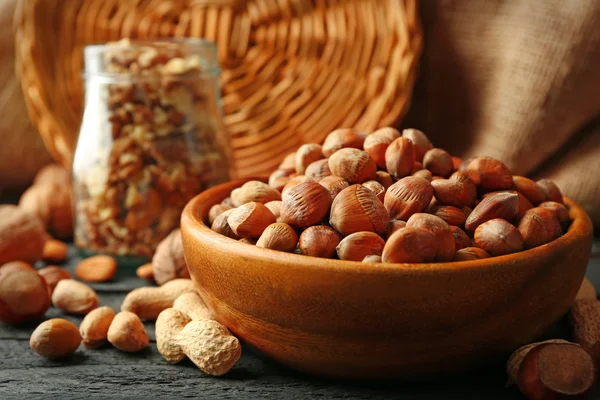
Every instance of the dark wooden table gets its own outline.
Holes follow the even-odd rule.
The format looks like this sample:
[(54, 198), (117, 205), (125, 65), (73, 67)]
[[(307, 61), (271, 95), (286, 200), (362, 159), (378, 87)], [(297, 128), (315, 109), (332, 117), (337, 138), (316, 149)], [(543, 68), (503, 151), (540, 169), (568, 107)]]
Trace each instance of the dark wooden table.
[[(242, 358), (233, 370), (224, 377), (216, 378), (205, 375), (188, 361), (178, 365), (171, 365), (162, 359), (155, 346), (153, 322), (145, 324), (152, 341), (150, 347), (141, 353), (127, 354), (108, 346), (94, 350), (80, 348), (71, 359), (60, 362), (44, 360), (29, 349), (29, 337), (37, 323), (12, 326), (0, 323), (0, 399), (29, 398), (59, 399), (72, 398), (100, 399), (131, 398), (169, 398), (268, 399), (272, 398), (311, 399), (317, 398), (334, 399), (400, 399), (404, 400), (447, 399), (522, 399), (516, 388), (505, 388), (506, 377), (502, 364), (468, 377), (462, 376), (429, 382), (415, 383), (396, 382), (378, 383), (335, 382), (308, 376), (286, 369), (245, 349)], [(126, 292), (146, 283), (134, 277), (120, 275), (112, 282), (92, 285), (99, 293), (102, 305), (108, 305), (117, 311)], [(600, 240), (596, 240), (587, 276), (600, 288)], [(561, 336), (568, 335), (564, 321), (549, 336)], [(72, 270), (78, 259), (72, 248), (69, 261), (65, 266)], [(48, 318), (65, 316), (52, 307), (47, 314)], [(79, 325), (81, 318), (66, 316)]]

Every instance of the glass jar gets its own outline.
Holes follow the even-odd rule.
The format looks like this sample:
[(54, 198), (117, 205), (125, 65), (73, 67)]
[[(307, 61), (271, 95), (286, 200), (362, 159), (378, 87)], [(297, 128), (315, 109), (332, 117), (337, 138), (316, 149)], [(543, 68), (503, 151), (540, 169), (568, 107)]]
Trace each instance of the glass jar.
[(121, 264), (126, 263), (138, 264), (151, 258), (159, 242), (179, 225), (181, 212), (187, 201), (206, 188), (229, 179), (229, 138), (223, 125), (215, 45), (207, 41), (191, 39), (145, 42), (124, 40), (103, 45), (88, 46), (84, 49), (85, 69), (85, 108), (74, 158), (73, 175), (75, 202), (75, 244), (86, 255), (99, 253), (117, 256)]

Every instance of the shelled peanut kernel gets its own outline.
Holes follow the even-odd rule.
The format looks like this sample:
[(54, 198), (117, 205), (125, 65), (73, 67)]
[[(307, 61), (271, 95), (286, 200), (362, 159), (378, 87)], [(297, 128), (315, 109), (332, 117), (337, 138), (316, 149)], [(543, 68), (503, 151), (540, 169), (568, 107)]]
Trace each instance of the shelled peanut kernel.
[(406, 129), (402, 132), (387, 126), (367, 135), (354, 129), (339, 129), (330, 133), (323, 144), (304, 144), (294, 153), (289, 154), (269, 178), (269, 184), (252, 180), (231, 192), (232, 206), (228, 202), (213, 206), (209, 218), (213, 230), (259, 247), (318, 257), (364, 262), (412, 263), (466, 261), (504, 255), (543, 245), (559, 237), (567, 231), (570, 223), (569, 210), (558, 187), (551, 181), (544, 179), (536, 182), (523, 176), (513, 176), (504, 162), (488, 157), (475, 157), (464, 161), (433, 145), (424, 133), (415, 129)]

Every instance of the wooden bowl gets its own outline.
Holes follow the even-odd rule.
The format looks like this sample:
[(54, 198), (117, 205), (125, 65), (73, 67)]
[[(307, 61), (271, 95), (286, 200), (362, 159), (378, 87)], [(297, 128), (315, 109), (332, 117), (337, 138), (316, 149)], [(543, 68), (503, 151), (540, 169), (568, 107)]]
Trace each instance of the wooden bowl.
[(264, 249), (238, 242), (211, 231), (205, 224), (210, 207), (228, 197), (230, 191), (249, 179), (244, 179), (220, 185), (204, 192), (189, 202), (182, 215), (183, 246), (191, 275), (199, 288), (202, 297), (219, 321), (245, 342), (275, 360), (294, 369), (327, 377), (379, 379), (424, 377), (458, 372), (485, 364), (535, 339), (559, 320), (568, 310), (583, 279), (592, 245), (592, 223), (582, 208), (568, 199), (572, 223), (567, 233), (553, 242), (521, 253), (473, 261), (430, 264), (373, 264), (316, 258)]

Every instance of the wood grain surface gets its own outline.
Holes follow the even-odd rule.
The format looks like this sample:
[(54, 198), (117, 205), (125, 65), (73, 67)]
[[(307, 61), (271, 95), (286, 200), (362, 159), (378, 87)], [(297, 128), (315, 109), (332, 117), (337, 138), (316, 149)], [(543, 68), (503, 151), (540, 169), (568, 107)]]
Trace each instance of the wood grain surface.
[[(150, 347), (146, 351), (136, 354), (125, 354), (109, 346), (94, 350), (80, 348), (71, 359), (61, 362), (44, 360), (29, 349), (29, 336), (36, 323), (13, 326), (0, 323), (0, 399), (28, 399), (32, 398), (55, 399), (82, 398), (88, 399), (155, 398), (248, 399), (396, 399), (405, 400), (462, 399), (522, 399), (517, 388), (505, 388), (506, 376), (501, 364), (472, 376), (458, 376), (441, 381), (414, 383), (399, 382), (379, 383), (362, 383), (331, 381), (307, 376), (284, 368), (245, 349), (239, 364), (226, 376), (219, 378), (207, 376), (189, 362), (171, 366), (159, 355), (155, 345), (153, 323), (147, 323), (146, 327), (152, 339)], [(137, 278), (120, 276), (113, 282), (93, 285), (100, 295), (102, 304), (118, 309), (126, 291), (146, 284)], [(597, 238), (587, 275), (600, 287), (600, 241)], [(563, 321), (545, 337), (568, 337), (568, 328)], [(68, 266), (72, 271), (77, 259), (72, 248)], [(52, 307), (47, 314), (48, 318), (65, 315)], [(77, 317), (66, 317), (77, 323), (81, 320)], [(597, 391), (594, 398), (600, 399), (600, 395)]]

